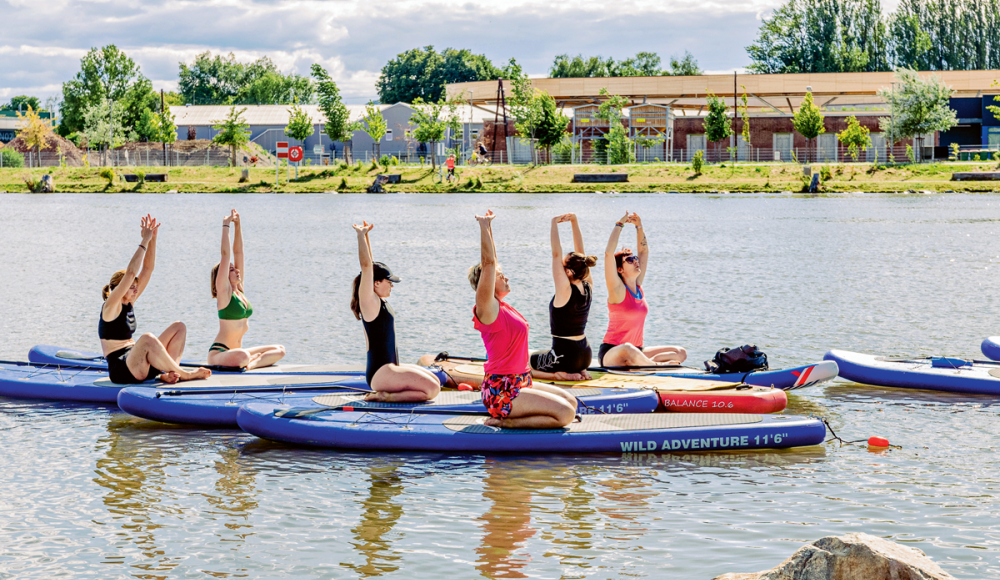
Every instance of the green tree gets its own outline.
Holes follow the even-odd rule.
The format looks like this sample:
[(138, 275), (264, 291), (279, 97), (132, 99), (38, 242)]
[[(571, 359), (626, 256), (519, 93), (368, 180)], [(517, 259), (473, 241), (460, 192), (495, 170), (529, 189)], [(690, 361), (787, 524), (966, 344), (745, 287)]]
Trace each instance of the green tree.
[(866, 151), (871, 145), (870, 132), (868, 128), (860, 125), (856, 117), (853, 115), (848, 118), (848, 127), (843, 131), (837, 135), (840, 142), (848, 147), (848, 150), (854, 161), (858, 160), (859, 149)]
[(621, 122), (624, 107), (628, 105), (628, 99), (619, 95), (611, 95), (606, 88), (602, 88), (599, 93), (605, 99), (598, 107), (597, 117), (609, 122), (609, 129), (604, 139), (606, 143), (606, 163), (611, 164), (620, 164), (631, 163), (635, 161), (634, 144), (628, 135)]
[(293, 104), (289, 110), (290, 113), (288, 125), (284, 128), (284, 133), (288, 136), (298, 141), (303, 142), (315, 132), (313, 122), (310, 116), (296, 104)]
[(47, 120), (41, 118), (38, 111), (28, 104), (27, 111), (23, 113), (19, 110), (17, 113), (19, 129), (19, 137), (28, 148), (34, 148), (36, 152), (36, 158), (38, 163), (38, 167), (41, 167), (40, 153), (42, 149), (47, 149), (51, 147), (49, 142), (52, 138), (53, 134), (52, 128)]
[(706, 138), (709, 142), (716, 143), (717, 153), (717, 159), (721, 159), (721, 150), (720, 152), (721, 141), (728, 138), (733, 134), (732, 121), (728, 115), (728, 109), (723, 99), (709, 93), (707, 97), (707, 104), (708, 112), (703, 122)]
[[(570, 58), (568, 54), (562, 54), (555, 57), (549, 73), (550, 78), (575, 78), (606, 77), (610, 76), (607, 63), (601, 56), (596, 56), (585, 59), (580, 55)], [(613, 59), (607, 59), (613, 63)]]
[[(812, 92), (807, 92), (799, 109), (795, 114), (793, 120), (794, 127), (796, 131), (810, 141), (815, 139), (821, 134), (825, 133), (824, 121), (824, 117), (819, 107), (814, 102)], [(817, 161), (819, 158), (817, 148)]]
[(166, 145), (174, 143), (177, 138), (177, 127), (175, 122), (175, 118), (168, 106), (164, 106), (158, 115), (157, 119), (160, 131), (157, 140), (163, 144), (163, 161), (165, 166), (169, 164), (169, 158), (167, 154)]
[(511, 58), (503, 73), (505, 78), (509, 80), (510, 92), (507, 102), (510, 108), (511, 113), (515, 120), (515, 129), (519, 135), (534, 142), (542, 114), (541, 109), (541, 103), (531, 81), (516, 60)]
[(245, 146), (249, 140), (249, 136), (247, 130), (249, 126), (242, 115), (247, 110), (245, 107), (239, 110), (233, 104), (228, 115), (225, 119), (214, 121), (213, 129), (219, 132), (213, 138), (211, 142), (230, 147), (231, 151), (231, 166), (236, 167), (236, 151), (238, 147)]
[(741, 134), (748, 148), (751, 147), (750, 118), (748, 107), (748, 97), (745, 85), (741, 85), (743, 93), (740, 97), (739, 102), (738, 113), (742, 121), (742, 127)]
[(900, 68), (896, 72), (897, 81), (895, 89), (884, 88), (879, 90), (878, 95), (889, 104), (894, 114), (890, 117), (879, 117), (879, 126), (882, 131), (893, 136), (893, 140), (912, 138), (920, 139), (919, 135), (940, 131), (947, 131), (959, 123), (955, 112), (949, 105), (953, 90), (946, 86), (941, 78), (936, 75), (925, 78), (912, 69)]
[[(998, 120), (1000, 120), (1000, 107), (994, 105), (990, 105), (986, 107), (995, 117)], [(1000, 86), (1000, 82), (996, 81), (990, 86), (996, 87)], [(996, 96), (992, 99), (996, 102), (1000, 102), (1000, 95)]]
[(146, 142), (153, 141), (158, 141), (161, 133), (161, 128), (159, 122), (159, 116), (148, 108), (143, 111), (139, 122), (136, 126), (135, 131), (139, 140)]
[(356, 124), (351, 123), (349, 111), (342, 101), (339, 89), (336, 83), (322, 66), (318, 64), (313, 64), (311, 70), (315, 83), (319, 108), (323, 113), (327, 120), (324, 131), (331, 140), (343, 142), (350, 140)]
[(36, 97), (23, 95), (13, 97), (9, 103), (0, 106), (0, 110), (8, 110), (17, 111), (22, 104), (25, 108), (30, 107), (36, 111), (43, 110), (40, 100)]
[(902, 0), (896, 10), (888, 19), (892, 38), (893, 60), (896, 67), (905, 67), (917, 70), (983, 70), (1000, 68), (1000, 0)]
[(560, 144), (566, 137), (566, 129), (571, 119), (561, 113), (555, 101), (547, 92), (541, 91), (537, 96), (540, 102), (541, 113), (537, 130), (538, 146), (543, 147), (548, 151), (550, 163), (552, 159), (551, 151), (553, 146)]
[(65, 82), (62, 87), (63, 99), (60, 133), (64, 135), (84, 129), (84, 115), (87, 110), (105, 100), (112, 102), (115, 108), (121, 112), (123, 128), (130, 131), (138, 122), (144, 109), (156, 107), (160, 98), (152, 91), (152, 83), (142, 75), (138, 65), (114, 45), (109, 45), (102, 48), (91, 49), (81, 60), (81, 69), (72, 80)]
[(371, 137), (374, 143), (375, 150), (374, 155), (376, 160), (380, 159), (380, 144), (386, 133), (388, 128), (387, 123), (381, 112), (381, 108), (372, 101), (369, 101), (365, 108), (365, 113), (361, 121), (361, 129)]
[(436, 169), (437, 154), (436, 149), (437, 143), (443, 140), (449, 128), (454, 133), (462, 129), (457, 110), (458, 103), (454, 101), (447, 102), (442, 99), (435, 102), (425, 102), (418, 97), (412, 105), (413, 111), (410, 122), (414, 128), (411, 134), (416, 141), (423, 143), (430, 143), (431, 149), (432, 168)]
[(169, 106), (179, 106), (185, 104), (184, 97), (180, 93), (172, 91), (165, 91), (163, 96), (165, 104)]
[(282, 73), (268, 57), (262, 57), (251, 63), (239, 63), (233, 54), (212, 56), (211, 52), (207, 51), (196, 56), (192, 63), (179, 63), (179, 90), (184, 102), (196, 105), (219, 104), (247, 104), (264, 105), (300, 103), (311, 103), (314, 96), (314, 87), (309, 77)]
[(500, 72), (484, 55), (477, 55), (466, 49), (455, 49), (447, 48), (439, 54), (432, 45), (421, 48), (414, 48), (399, 54), (384, 65), (376, 85), (380, 103), (393, 104), (398, 102), (411, 103), (420, 98), (425, 102), (435, 102), (445, 97), (445, 85), (451, 83), (490, 80), (494, 80), (500, 77)]
[(702, 70), (699, 66), (697, 61), (690, 52), (685, 51), (684, 55), (679, 58), (671, 56), (669, 64), (670, 68), (661, 72), (663, 75), (676, 76), (698, 76), (703, 74)]
[(81, 132), (87, 141), (87, 146), (101, 149), (106, 164), (108, 151), (136, 138), (134, 131), (125, 125), (125, 111), (123, 107), (104, 98), (89, 106), (84, 112), (84, 126)]

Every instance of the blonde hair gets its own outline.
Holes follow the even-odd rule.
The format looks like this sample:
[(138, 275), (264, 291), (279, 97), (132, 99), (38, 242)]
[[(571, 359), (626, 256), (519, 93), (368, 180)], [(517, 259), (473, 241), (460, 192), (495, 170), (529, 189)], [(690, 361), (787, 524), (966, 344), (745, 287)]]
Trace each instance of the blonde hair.
[[(106, 301), (111, 293), (122, 281), (126, 273), (126, 270), (120, 270), (112, 274), (109, 284), (105, 285), (102, 291), (104, 301)], [(133, 280), (137, 282), (138, 278), (137, 277)]]
[(218, 273), (221, 263), (217, 263), (213, 268), (211, 274), (211, 294), (213, 298), (217, 298), (217, 292), (216, 281)]
[[(482, 264), (481, 263), (471, 266), (468, 270), (468, 279), (473, 289), (478, 291), (478, 285), (482, 272)], [(501, 264), (497, 262), (496, 267), (497, 272), (501, 271)]]

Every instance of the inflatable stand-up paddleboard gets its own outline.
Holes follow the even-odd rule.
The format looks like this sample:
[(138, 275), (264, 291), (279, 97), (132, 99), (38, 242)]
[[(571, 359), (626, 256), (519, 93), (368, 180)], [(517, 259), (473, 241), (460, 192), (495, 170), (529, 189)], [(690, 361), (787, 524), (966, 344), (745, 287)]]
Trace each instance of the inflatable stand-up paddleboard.
[(838, 363), (841, 377), (859, 383), (889, 387), (933, 390), (959, 393), (1000, 394), (1000, 363), (981, 361), (968, 361), (963, 359), (944, 357), (883, 357), (832, 349), (824, 357)]
[[(65, 349), (51, 345), (36, 345), (29, 350), (28, 359), (32, 364), (39, 365), (71, 366), (99, 370), (107, 370), (107, 362), (100, 353)], [(279, 364), (249, 371), (243, 369), (212, 366), (203, 361), (182, 360), (181, 364), (187, 366), (204, 366), (209, 368), (215, 373), (262, 374), (316, 374), (349, 375), (365, 372), (365, 367), (357, 365), (323, 365)]]
[[(357, 391), (370, 389), (362, 375), (358, 377), (341, 379), (324, 386), (325, 391), (300, 385), (289, 389), (219, 389), (200, 385), (201, 381), (191, 381), (190, 386), (180, 390), (167, 385), (159, 388), (132, 387), (121, 390), (117, 400), (121, 409), (133, 415), (158, 421), (220, 427), (237, 427), (237, 412), (242, 403), (261, 402), (288, 407), (320, 409), (324, 407), (350, 405), (359, 408), (374, 406), (404, 409), (432, 408), (476, 412), (485, 412), (480, 392), (442, 391), (434, 400), (424, 403), (370, 403), (363, 400), (364, 394)], [(579, 400), (578, 414), (590, 414), (653, 413), (660, 402), (654, 391), (640, 389), (583, 388), (572, 390)]]
[[(662, 409), (669, 412), (690, 412), (770, 413), (783, 411), (787, 404), (787, 397), (784, 391), (774, 388), (749, 385), (724, 381), (672, 376), (664, 376), (641, 373), (589, 371), (594, 380), (573, 382), (567, 381), (541, 381), (570, 389), (583, 388), (630, 388), (651, 389), (659, 394)], [(482, 382), (484, 375), (483, 364), (478, 362), (443, 361), (438, 363), (457, 382), (464, 382), (477, 386)]]
[(992, 336), (983, 340), (981, 344), (981, 351), (985, 357), (993, 361), (1000, 361), (1000, 336)]
[(380, 412), (347, 409), (307, 413), (268, 403), (247, 403), (238, 412), (239, 426), (249, 433), (266, 439), (310, 446), (373, 450), (409, 450), (488, 453), (507, 452), (532, 453), (604, 452), (627, 453), (712, 451), (802, 447), (821, 444), (825, 437), (825, 426), (819, 418), (798, 416), (733, 414), (668, 414), (588, 415), (564, 428), (552, 429), (506, 429), (484, 426), (482, 415)]
[(694, 368), (684, 367), (656, 369), (654, 373), (660, 376), (669, 376), (743, 383), (755, 386), (771, 387), (783, 390), (790, 390), (803, 388), (816, 385), (833, 379), (838, 376), (838, 367), (834, 361), (822, 361), (788, 369), (780, 369), (756, 371), (748, 373), (728, 373), (714, 374)]

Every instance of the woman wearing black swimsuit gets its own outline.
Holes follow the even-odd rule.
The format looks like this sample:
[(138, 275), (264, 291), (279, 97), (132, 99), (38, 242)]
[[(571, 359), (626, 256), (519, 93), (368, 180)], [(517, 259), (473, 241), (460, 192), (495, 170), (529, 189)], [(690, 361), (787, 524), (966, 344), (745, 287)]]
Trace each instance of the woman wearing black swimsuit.
[(447, 376), (441, 370), (441, 377), (425, 367), (409, 364), (399, 364), (394, 327), (394, 312), (386, 300), (390, 295), (393, 283), (401, 281), (383, 264), (373, 261), (368, 235), (374, 225), (363, 221), (363, 225), (353, 225), (358, 235), (359, 259), (362, 271), (353, 281), (351, 309), (357, 319), (363, 322), (367, 348), (367, 363), (366, 380), (374, 392), (366, 396), (366, 400), (385, 402), (422, 402), (435, 398)]
[(154, 268), (157, 236), (160, 225), (148, 215), (141, 219), (142, 240), (125, 270), (115, 272), (103, 290), (104, 303), (99, 320), (99, 335), (103, 352), (107, 361), (110, 379), (116, 384), (133, 384), (157, 378), (166, 383), (205, 378), (212, 374), (208, 369), (200, 368), (188, 371), (178, 365), (184, 349), (186, 337), (186, 326), (180, 322), (174, 322), (158, 337), (149, 333), (144, 334), (137, 340), (133, 340), (136, 324), (133, 305), (147, 286)]
[[(530, 359), (530, 365), (533, 371), (532, 376), (537, 379), (562, 380), (587, 380), (591, 378), (586, 369), (591, 364), (592, 352), (585, 334), (593, 294), (590, 268), (598, 263), (596, 256), (586, 255), (581, 231), (575, 214), (567, 213), (553, 218), (551, 224), (552, 272), (556, 291), (549, 305), (552, 346), (550, 350), (532, 352)], [(572, 228), (575, 251), (563, 255), (557, 224), (569, 222)]]

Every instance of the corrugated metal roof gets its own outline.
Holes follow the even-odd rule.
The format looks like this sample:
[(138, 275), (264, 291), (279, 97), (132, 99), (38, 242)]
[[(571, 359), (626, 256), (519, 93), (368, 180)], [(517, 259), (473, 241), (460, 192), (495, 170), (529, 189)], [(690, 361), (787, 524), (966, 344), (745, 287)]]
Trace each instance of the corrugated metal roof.
[[(175, 123), (178, 127), (187, 126), (200, 126), (213, 125), (227, 117), (231, 107), (227, 105), (204, 105), (178, 106), (170, 106), (171, 112), (175, 117)], [(242, 115), (248, 124), (257, 126), (262, 125), (275, 125), (284, 126), (288, 124), (290, 115), (290, 105), (238, 105), (237, 109), (246, 109)], [(326, 124), (326, 117), (319, 109), (317, 105), (300, 105), (301, 109), (308, 114), (315, 124)], [(350, 113), (350, 121), (361, 120), (365, 112), (365, 105), (346, 105)], [(378, 105), (381, 111), (392, 105)]]

